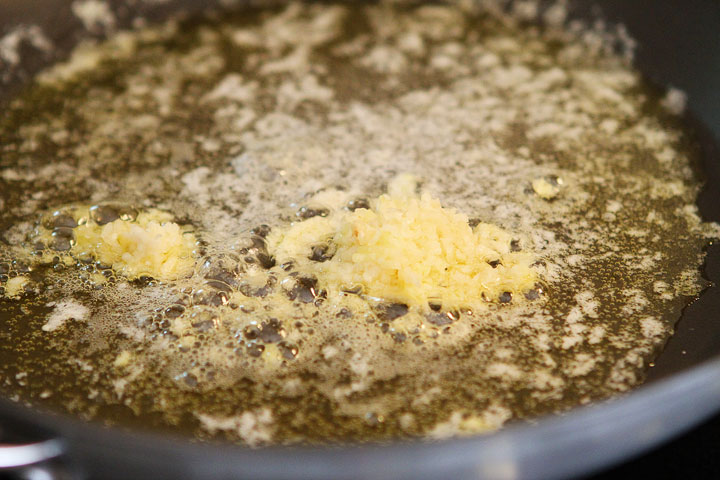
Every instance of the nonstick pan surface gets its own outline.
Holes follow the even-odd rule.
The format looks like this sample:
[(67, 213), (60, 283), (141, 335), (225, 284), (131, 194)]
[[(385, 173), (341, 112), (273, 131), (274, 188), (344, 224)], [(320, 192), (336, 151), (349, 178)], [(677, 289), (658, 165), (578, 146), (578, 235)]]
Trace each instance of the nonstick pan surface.
[[(442, 475), (454, 478), (560, 478), (591, 471), (637, 454), (696, 424), (720, 408), (720, 290), (713, 286), (686, 309), (677, 331), (649, 373), (647, 384), (626, 396), (596, 405), (577, 409), (562, 417), (538, 419), (536, 425), (513, 425), (491, 436), (443, 441), (318, 448), (274, 448), (250, 450), (234, 446), (191, 443), (185, 439), (105, 428), (70, 418), (24, 408), (5, 400), (0, 403), (3, 429), (13, 432), (15, 442), (28, 446), (0, 446), (0, 465), (33, 464), (47, 458), (58, 458), (66, 476), (101, 478), (392, 478), (433, 478)], [(623, 23), (638, 44), (636, 59), (638, 67), (656, 84), (676, 86), (688, 93), (690, 113), (687, 119), (700, 144), (707, 183), (698, 201), (704, 220), (720, 221), (720, 95), (720, 6), (715, 1), (649, 0), (607, 0), (600, 2), (582, 0), (571, 3), (573, 15), (589, 21), (601, 16), (611, 23)], [(9, 99), (40, 67), (63, 56), (82, 36), (102, 36), (102, 30), (88, 31), (76, 19), (65, 2), (43, 0), (29, 5), (12, 1), (0, 7), (0, 37), (18, 27), (38, 26), (54, 44), (52, 50), (28, 44), (17, 61), (0, 64), (0, 101)], [(207, 5), (201, 1), (151, 2), (132, 8), (110, 1), (119, 18), (117, 26), (129, 26), (137, 17), (159, 20), (182, 10), (190, 13)], [(704, 276), (716, 284), (720, 281), (720, 246), (710, 246)]]

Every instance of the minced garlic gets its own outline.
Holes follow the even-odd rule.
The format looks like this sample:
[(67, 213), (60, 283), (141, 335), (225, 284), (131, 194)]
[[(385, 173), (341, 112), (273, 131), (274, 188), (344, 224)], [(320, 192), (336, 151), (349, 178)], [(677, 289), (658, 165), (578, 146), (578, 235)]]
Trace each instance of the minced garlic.
[(559, 194), (560, 190), (560, 183), (551, 183), (548, 179), (544, 178), (539, 178), (532, 181), (532, 187), (534, 192), (540, 197), (546, 200), (551, 200), (555, 198)]
[(74, 229), (76, 244), (72, 248), (72, 254), (79, 256), (90, 256), (102, 263), (109, 265), (117, 272), (131, 279), (147, 276), (164, 281), (170, 281), (190, 275), (194, 267), (194, 256), (195, 238), (193, 234), (183, 231), (179, 225), (170, 221), (169, 215), (157, 211), (141, 212), (134, 221), (118, 219), (103, 225), (99, 225), (90, 220)]
[[(531, 266), (535, 256), (519, 249), (511, 234), (493, 224), (481, 223), (472, 228), (466, 215), (446, 207), (427, 193), (415, 194), (416, 181), (410, 176), (400, 175), (389, 185), (387, 193), (371, 201), (369, 209), (361, 208), (354, 211), (338, 210), (325, 217), (316, 217), (296, 223), (286, 230), (270, 235), (269, 244), (279, 262), (294, 261), (303, 269), (309, 269), (330, 292), (360, 288), (367, 295), (426, 309), (429, 303), (440, 304), (446, 309), (477, 305), (481, 299), (491, 300), (504, 299), (533, 288), (538, 276)], [(329, 259), (320, 262), (309, 260), (313, 247), (326, 244)]]
[(134, 356), (132, 352), (125, 350), (119, 353), (112, 364), (116, 368), (124, 368), (128, 366), (132, 361)]

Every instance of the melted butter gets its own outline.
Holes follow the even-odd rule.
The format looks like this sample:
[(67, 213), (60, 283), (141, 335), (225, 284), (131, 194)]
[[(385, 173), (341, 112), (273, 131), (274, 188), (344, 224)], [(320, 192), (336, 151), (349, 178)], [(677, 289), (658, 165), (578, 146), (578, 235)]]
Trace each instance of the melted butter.
[[(248, 444), (383, 439), (487, 432), (509, 422), (563, 410), (625, 391), (642, 382), (645, 369), (671, 333), (683, 307), (706, 285), (699, 274), (705, 245), (718, 228), (700, 221), (694, 203), (700, 184), (694, 150), (677, 118), (664, 111), (639, 76), (589, 31), (580, 37), (552, 28), (518, 27), (485, 11), (452, 5), (412, 6), (381, 2), (374, 5), (293, 4), (277, 9), (244, 10), (222, 18), (132, 34), (121, 41), (134, 55), (112, 56), (118, 42), (102, 45), (77, 67), (65, 68), (15, 101), (0, 121), (0, 188), (1, 192), (0, 297), (0, 375), (7, 395), (105, 422), (186, 432), (200, 438), (219, 437)], [(483, 223), (494, 225), (498, 253), (517, 248), (532, 253), (541, 287), (509, 302), (492, 299), (480, 308), (452, 308), (428, 302), (429, 311), (387, 299), (384, 292), (337, 288), (321, 279), (323, 262), (310, 261), (304, 246), (318, 237), (334, 239), (340, 229), (314, 230), (338, 210), (371, 211), (372, 201), (389, 190), (389, 201), (414, 194), (413, 182), (391, 183), (400, 172), (416, 172), (438, 212), (464, 212), (476, 234)], [(88, 225), (91, 249), (102, 248), (100, 224), (144, 228), (131, 218), (109, 219), (105, 210), (44, 214), (57, 205), (117, 205), (115, 213), (160, 210), (171, 216), (154, 221), (186, 225), (198, 241), (187, 274), (162, 276), (164, 262), (128, 271), (122, 262), (101, 262), (99, 249), (81, 257), (73, 235), (81, 218), (98, 218)], [(305, 224), (308, 232), (292, 263), (282, 261), (271, 239)], [(23, 295), (6, 297), (25, 276), (29, 279)], [(54, 318), (65, 323), (47, 332), (41, 327)], [(134, 251), (117, 243), (120, 260)], [(142, 269), (161, 278), (136, 277)]]

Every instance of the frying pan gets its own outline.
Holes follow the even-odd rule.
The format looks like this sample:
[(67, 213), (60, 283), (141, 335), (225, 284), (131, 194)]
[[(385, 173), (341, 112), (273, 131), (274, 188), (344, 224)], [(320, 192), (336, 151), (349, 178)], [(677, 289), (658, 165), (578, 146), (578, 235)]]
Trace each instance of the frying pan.
[[(199, 444), (187, 439), (106, 427), (65, 416), (37, 410), (0, 399), (0, 431), (6, 443), (0, 445), (0, 468), (23, 468), (26, 478), (249, 478), (349, 479), (354, 478), (479, 478), (502, 479), (529, 478), (561, 478), (592, 471), (638, 454), (697, 424), (720, 408), (720, 288), (712, 287), (686, 309), (675, 334), (651, 370), (646, 384), (625, 396), (574, 410), (562, 416), (540, 418), (533, 424), (512, 425), (492, 435), (432, 442), (420, 441), (372, 445), (251, 449), (225, 444)], [(687, 120), (701, 148), (706, 184), (697, 203), (705, 220), (720, 221), (720, 86), (720, 4), (714, 0), (570, 0), (571, 18), (594, 21), (600, 17), (611, 24), (623, 24), (637, 43), (636, 64), (653, 83), (683, 89), (690, 99)], [(70, 3), (60, 0), (6, 1), (0, 7), (0, 109), (39, 69), (65, 56), (78, 41), (87, 37), (102, 37), (107, 33), (102, 25), (83, 25), (73, 13)], [(206, 2), (187, 0), (129, 2), (107, 1), (116, 16), (115, 28), (124, 28), (228, 4), (228, 1)], [(704, 273), (714, 284), (720, 282), (720, 246), (710, 246)], [(13, 43), (20, 46), (16, 56), (4, 54), (2, 49)], [(37, 42), (36, 32), (42, 32), (46, 41)]]

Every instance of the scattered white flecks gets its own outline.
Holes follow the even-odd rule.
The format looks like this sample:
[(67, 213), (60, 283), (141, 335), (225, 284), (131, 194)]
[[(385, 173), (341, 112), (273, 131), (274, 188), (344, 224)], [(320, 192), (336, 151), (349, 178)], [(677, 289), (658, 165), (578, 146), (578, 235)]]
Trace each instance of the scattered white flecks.
[(570, 266), (577, 266), (582, 264), (586, 260), (585, 256), (578, 254), (572, 254), (574, 255), (569, 255), (565, 258), (565, 262)]
[(339, 402), (344, 402), (348, 396), (353, 394), (367, 389), (371, 382), (363, 381), (357, 381), (352, 383), (348, 386), (341, 386), (337, 387), (332, 390), (332, 397)]
[(158, 116), (146, 114), (135, 116), (135, 117), (129, 120), (130, 125), (138, 130), (155, 130), (159, 128), (161, 121)]
[(283, 110), (292, 110), (300, 104), (307, 101), (326, 102), (332, 99), (334, 95), (333, 90), (320, 84), (317, 78), (313, 75), (306, 75), (299, 82), (289, 81), (284, 82), (278, 89), (278, 107)]
[(246, 82), (240, 74), (232, 73), (225, 76), (203, 99), (205, 101), (221, 100), (225, 101), (228, 100), (243, 103), (247, 103), (256, 98), (258, 85), (257, 82)]
[(576, 334), (572, 335), (569, 335), (562, 338), (562, 342), (561, 347), (562, 349), (567, 350), (574, 347), (579, 344), (583, 343), (584, 339), (581, 335)]
[(136, 363), (126, 370), (122, 378), (118, 378), (112, 382), (113, 387), (116, 394), (119, 399), (122, 399), (125, 393), (126, 387), (140, 375), (144, 370), (143, 365)]
[(305, 45), (299, 45), (290, 53), (286, 56), (274, 61), (263, 63), (259, 70), (260, 75), (267, 75), (291, 72), (295, 72), (308, 70), (310, 67), (310, 55), (311, 51), (309, 47)]
[(506, 363), (497, 362), (489, 365), (486, 370), (487, 374), (492, 377), (500, 378), (512, 381), (519, 380), (522, 376), (522, 371), (515, 365), (510, 364)]
[(658, 280), (653, 283), (653, 290), (661, 299), (666, 300), (670, 300), (674, 298), (673, 292), (669, 284), (664, 281)]
[(399, 36), (397, 40), (397, 45), (400, 50), (409, 55), (419, 57), (426, 54), (426, 47), (422, 36), (415, 32), (407, 32)]
[(239, 421), (239, 417), (231, 416), (233, 417), (221, 417), (213, 416), (201, 413), (196, 413), (195, 415), (200, 421), (205, 429), (212, 433), (219, 431), (226, 431), (235, 430)]
[(442, 394), (442, 390), (439, 386), (435, 386), (425, 390), (414, 398), (413, 397), (412, 404), (413, 407), (428, 405), (437, 397)]
[(638, 238), (642, 238), (648, 236), (649, 232), (646, 230), (634, 228), (633, 228), (626, 230), (625, 234), (632, 237)]
[[(494, 81), (499, 82), (498, 84), (503, 85), (507, 88), (516, 88), (532, 80), (533, 76), (533, 72), (527, 67), (523, 65), (513, 65), (506, 67), (499, 67), (492, 70), (489, 74)], [(541, 134), (535, 133), (536, 137), (551, 135), (556, 132), (555, 128), (560, 125), (555, 123), (548, 123), (548, 130)], [(531, 135), (529, 131), (527, 135)]]
[(410, 413), (404, 413), (400, 415), (399, 420), (400, 427), (404, 430), (409, 430), (415, 426), (416, 422), (415, 416)]
[(434, 428), (429, 433), (430, 436), (438, 439), (451, 437), (460, 434), (462, 430), (462, 424), (466, 418), (466, 414), (462, 412), (456, 411), (450, 415), (449, 419), (444, 422), (436, 424)]
[(119, 331), (128, 338), (138, 343), (142, 342), (148, 336), (145, 330), (136, 326), (127, 324), (129, 325), (122, 325), (119, 327)]
[(200, 167), (183, 175), (181, 179), (185, 186), (185, 189), (188, 194), (195, 196), (203, 196), (208, 194), (208, 189), (204, 182), (210, 173), (210, 169), (206, 167)]
[(671, 164), (677, 160), (679, 156), (678, 152), (674, 148), (667, 146), (655, 154), (655, 158), (662, 164), (666, 165)]
[(132, 361), (134, 356), (131, 352), (127, 350), (123, 350), (120, 354), (119, 353), (113, 363), (114, 368), (124, 368), (128, 366)]
[(125, 378), (120, 378), (113, 381), (112, 384), (117, 397), (121, 399), (123, 397), (125, 388), (129, 381)]
[[(108, 58), (116, 60), (127, 58), (135, 52), (137, 45), (137, 37), (128, 32), (121, 32), (116, 34), (100, 47), (91, 41), (83, 41), (75, 48), (67, 61), (58, 63), (46, 70), (41, 72), (37, 77), (37, 81), (43, 84), (53, 84), (75, 78), (79, 75), (96, 68), (100, 63)], [(157, 90), (152, 93), (157, 94)]]
[(80, 74), (94, 69), (100, 64), (103, 59), (103, 54), (89, 42), (76, 47), (71, 56), (66, 62), (56, 64), (48, 70), (40, 73), (37, 78), (40, 83), (51, 84), (59, 80), (67, 80), (75, 77)]
[(534, 387), (540, 390), (547, 390), (556, 389), (562, 387), (564, 380), (552, 374), (547, 371), (541, 370), (536, 370), (532, 376), (532, 383)]
[(575, 324), (570, 325), (566, 328), (566, 332), (567, 331), (573, 335), (577, 335), (583, 333), (587, 330), (587, 326), (581, 323), (577, 323)]
[(591, 372), (597, 363), (597, 359), (593, 355), (586, 353), (580, 353), (575, 356), (574, 360), (570, 364), (569, 369), (569, 373), (571, 377), (577, 377), (586, 375)]
[(580, 88), (584, 89), (587, 94), (598, 103), (611, 104), (620, 111), (628, 115), (636, 115), (635, 106), (625, 100), (627, 97), (622, 92), (634, 82), (630, 72), (603, 72), (603, 73), (584, 71), (579, 71), (574, 74), (574, 81), (578, 81)]
[(11, 169), (7, 169), (2, 171), (1, 175), (4, 180), (9, 181), (15, 181), (22, 180), (24, 177), (17, 172), (17, 170)]
[(685, 110), (687, 103), (687, 94), (676, 88), (670, 87), (661, 101), (661, 105), (670, 113), (676, 115), (681, 115)]
[(550, 336), (546, 333), (540, 333), (533, 338), (533, 342), (535, 346), (538, 350), (546, 352), (552, 349), (552, 342)]
[(537, 18), (539, 11), (539, 3), (535, 0), (521, 0), (513, 3), (513, 12), (514, 16), (523, 21), (531, 21)]
[(338, 352), (337, 348), (331, 345), (324, 346), (321, 353), (326, 360), (328, 360), (336, 356)]
[(646, 256), (641, 259), (636, 265), (639, 270), (644, 271), (649, 271), (658, 264), (659, 261), (662, 260), (662, 255), (659, 251), (655, 255), (651, 256)]
[(200, 145), (204, 151), (209, 152), (216, 152), (220, 150), (223, 144), (218, 140), (209, 138), (207, 138), (200, 140)]
[(590, 331), (588, 335), (588, 343), (593, 345), (600, 343), (605, 336), (606, 332), (605, 328), (599, 325), (593, 327)]
[(387, 46), (381, 45), (375, 47), (361, 60), (361, 64), (367, 67), (375, 70), (380, 73), (398, 73), (404, 70), (407, 66), (408, 61), (405, 55), (397, 49)]
[(439, 54), (431, 57), (429, 63), (430, 67), (440, 71), (445, 71), (450, 72), (454, 69), (456, 70), (464, 68), (453, 58), (447, 55)]
[(89, 312), (88, 308), (73, 300), (59, 301), (55, 306), (55, 308), (48, 318), (47, 322), (42, 327), (42, 331), (51, 332), (61, 327), (69, 320), (84, 320), (87, 316)]
[(72, 11), (76, 17), (78, 17), (88, 31), (95, 31), (110, 30), (114, 28), (116, 23), (116, 18), (106, 2), (98, 0), (77, 0), (71, 4)]
[(620, 202), (615, 200), (611, 200), (607, 202), (606, 207), (606, 211), (610, 213), (616, 213), (622, 210), (624, 205)]
[(596, 318), (598, 315), (599, 302), (596, 300), (592, 291), (587, 290), (579, 293), (575, 295), (575, 299), (586, 317)]
[(271, 441), (273, 436), (273, 418), (271, 410), (266, 407), (255, 412), (247, 411), (239, 415), (225, 417), (217, 416), (201, 413), (195, 413), (196, 418), (201, 422), (203, 428), (212, 434), (221, 431), (234, 432), (250, 446), (256, 446)]
[(257, 115), (253, 109), (249, 108), (242, 108), (237, 110), (237, 113), (232, 123), (235, 128), (239, 131), (246, 129), (257, 117)]
[(0, 61), (10, 66), (15, 66), (19, 64), (21, 60), (21, 47), (23, 43), (27, 42), (35, 48), (47, 53), (52, 50), (52, 44), (37, 25), (21, 25), (16, 27), (0, 39)]
[(370, 370), (369, 359), (365, 356), (359, 352), (358, 352), (353, 355), (350, 364), (350, 368), (352, 371), (354, 373), (361, 376), (366, 376)]
[(282, 388), (281, 392), (283, 396), (294, 398), (303, 395), (307, 390), (306, 384), (299, 378), (291, 378), (282, 384)]
[(625, 315), (629, 316), (644, 309), (649, 303), (649, 301), (643, 292), (638, 289), (627, 289), (621, 292), (627, 299), (627, 302), (622, 306), (621, 312)]
[(549, 25), (557, 28), (562, 26), (566, 19), (568, 14), (567, 5), (567, 0), (559, 0), (550, 5), (543, 14), (543, 19), (545, 23)]
[(94, 370), (94, 367), (90, 362), (80, 359), (77, 358), (72, 360), (73, 362), (74, 363), (78, 365), (82, 371), (89, 372)]
[(513, 349), (507, 348), (500, 348), (494, 352), (494, 356), (499, 360), (512, 360), (514, 356), (518, 355), (517, 354)]
[(566, 322), (570, 324), (578, 322), (582, 320), (584, 316), (582, 311), (580, 307), (576, 306), (569, 311), (569, 312), (566, 318)]
[(658, 320), (654, 317), (647, 317), (640, 320), (640, 325), (644, 336), (649, 338), (662, 336), (665, 332), (665, 328), (663, 324)]
[(438, 423), (429, 433), (430, 437), (441, 439), (457, 435), (466, 435), (475, 434), (492, 431), (501, 427), (512, 415), (511, 411), (507, 408), (496, 404), (492, 404), (485, 409), (481, 415), (476, 415), (460, 411), (454, 411), (446, 421)]
[(613, 135), (618, 131), (620, 124), (618, 120), (614, 119), (605, 119), (600, 124), (600, 129), (609, 135)]
[(669, 132), (656, 128), (656, 126), (647, 124), (650, 122), (643, 122), (641, 121), (634, 126), (630, 131), (636, 135), (647, 144), (648, 147), (655, 149), (660, 149), (664, 147), (672, 141)]

